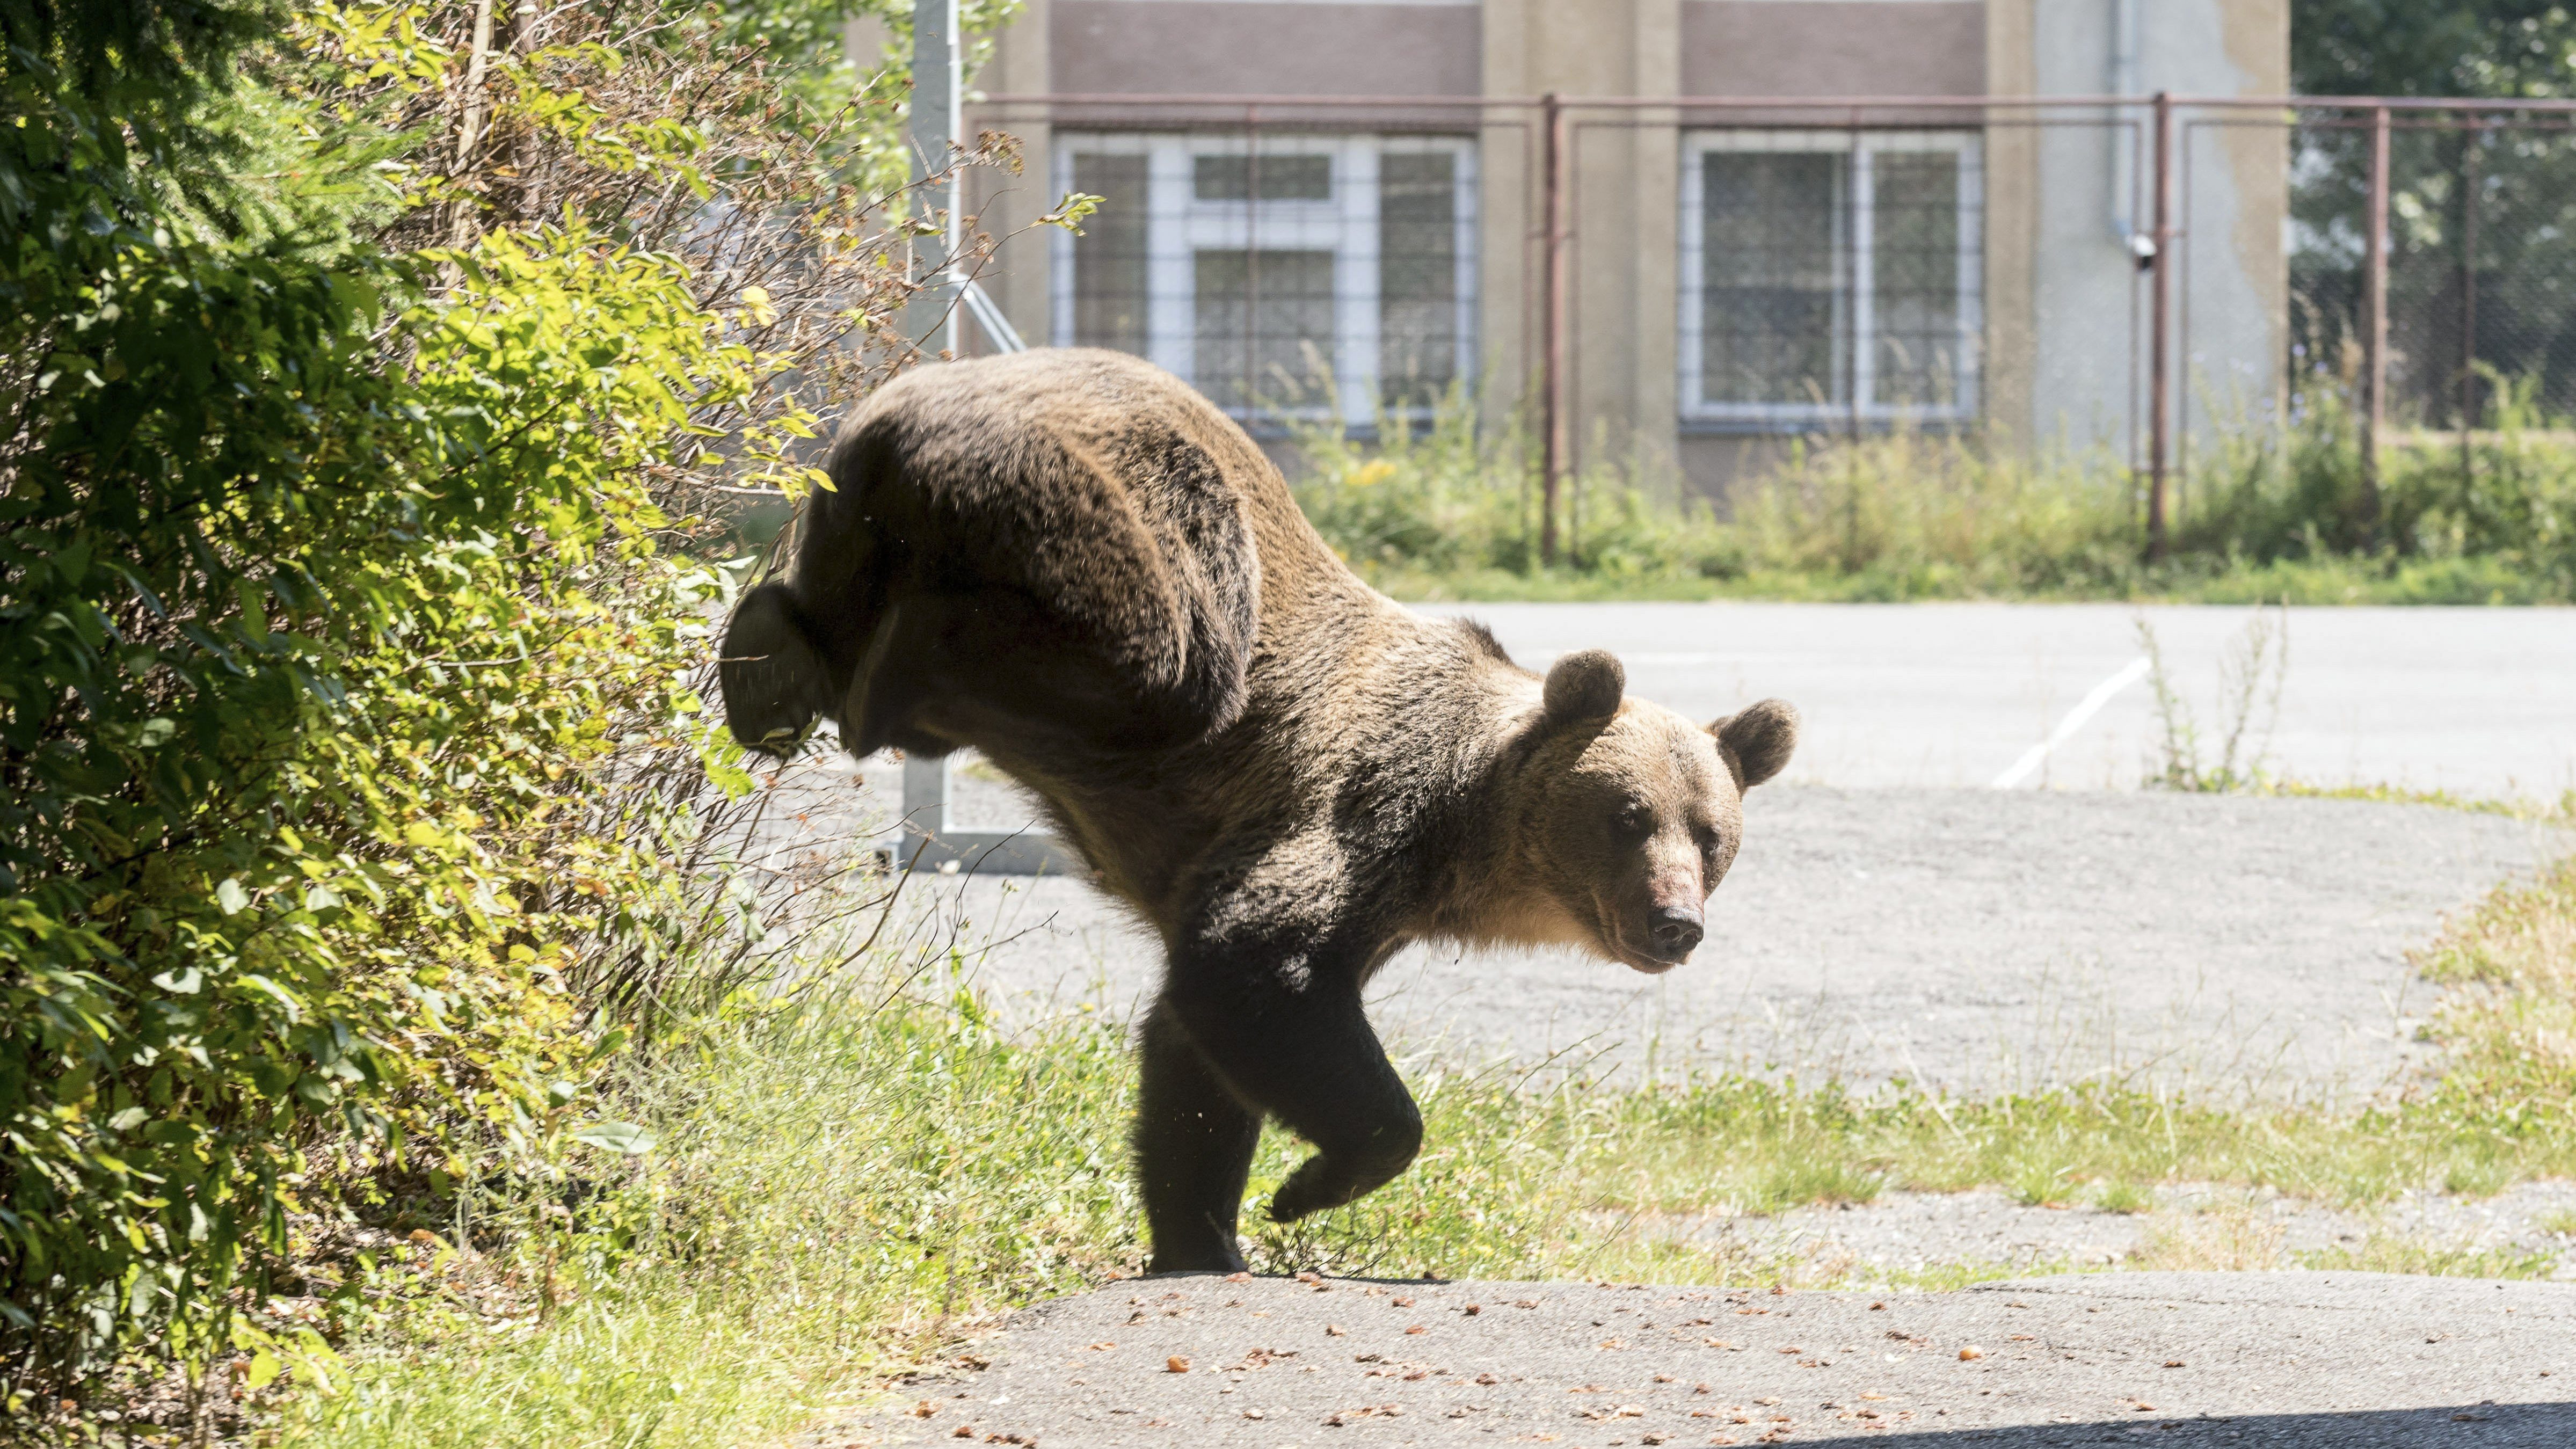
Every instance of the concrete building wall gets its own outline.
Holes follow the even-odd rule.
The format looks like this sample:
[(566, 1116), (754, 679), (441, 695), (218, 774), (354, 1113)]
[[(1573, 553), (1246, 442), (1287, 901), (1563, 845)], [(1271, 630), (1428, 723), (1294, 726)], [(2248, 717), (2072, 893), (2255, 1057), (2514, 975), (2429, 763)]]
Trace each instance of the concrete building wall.
[[(2148, 293), (2122, 230), (2152, 226), (2152, 125), (2143, 107), (2092, 124), (2056, 124), (2039, 133), (2032, 170), (2029, 412), (2020, 422), (2032, 441), (2129, 455), (2137, 449), (2147, 383)], [(2226, 125), (2209, 113), (2186, 113), (2178, 126), (2177, 199), (2188, 211), (2176, 258), (2177, 340), (2188, 322), (2188, 349), (2179, 349), (2177, 386), (2250, 409), (2269, 409), (2278, 397), (2286, 339), (2286, 260), (2280, 235), (2286, 207), (2286, 135), (2275, 125)], [(2284, 0), (2131, 0), (2127, 3), (2069, 4), (2040, 0), (2031, 6), (2029, 89), (2044, 94), (2098, 94), (2107, 88), (2116, 53), (2134, 54), (2130, 77), (2136, 91), (2220, 96), (2287, 93), (2287, 9)], [(2124, 44), (2113, 23), (2125, 14), (2136, 27)], [(2199, 407), (2193, 421), (2205, 427), (2213, 414)]]
[(1977, 95), (1985, 90), (1985, 0), (1680, 0), (1682, 93), (1701, 96), (1814, 96), (1856, 94), (1888, 96)]
[[(1053, 0), (1046, 28), (1058, 90), (1072, 94), (1478, 95), (1480, 12), (1475, 4), (1295, 3), (1291, 0)], [(1032, 17), (1023, 17), (1018, 26), (1033, 30)]]
[[(1420, 96), (2018, 96), (2155, 90), (2224, 95), (2286, 91), (2287, 0), (1228, 0), (1031, 0), (973, 86), (989, 94)], [(2129, 119), (2058, 112), (2042, 127), (1998, 115), (1983, 133), (1981, 421), (2007, 439), (2129, 451), (2144, 380), (2143, 290), (2120, 227), (2143, 187), (2143, 111)], [(1681, 134), (1670, 111), (1580, 112), (1576, 121), (1569, 390), (1577, 461), (1622, 463), (1706, 493), (1779, 459), (1787, 434), (1694, 432), (1681, 426), (1679, 339)], [(2286, 197), (2284, 138), (2275, 129), (2189, 125), (2190, 229), (2176, 262), (2187, 274), (2190, 420), (2205, 426), (2210, 395), (2236, 408), (2269, 406), (2278, 393), (2287, 291), (2280, 235)], [(1535, 110), (1486, 108), (1478, 134), (1477, 350), (1480, 393), (1497, 412), (1526, 404), (1537, 372), (1539, 143)], [(1059, 193), (1045, 124), (1022, 110), (988, 115), (1026, 143), (1026, 174), (977, 179), (987, 232), (1026, 227)], [(1048, 237), (1009, 241), (988, 286), (1031, 343), (1051, 336)], [(1429, 112), (1335, 112), (1352, 129), (1423, 127)], [(1142, 106), (1131, 113), (1094, 112), (1083, 124), (1177, 126), (1188, 118)], [(1469, 113), (1452, 109), (1426, 123), (1464, 132)], [(2121, 16), (2135, 25), (2134, 44), (2114, 46)], [(1894, 118), (1935, 124), (1946, 112)]]
[[(1668, 483), (1678, 476), (1674, 289), (1677, 247), (1673, 181), (1678, 160), (1670, 125), (1635, 125), (1622, 115), (1583, 113), (1570, 128), (1575, 189), (1569, 203), (1572, 243), (1567, 395), (1575, 462), (1631, 465), (1648, 481)], [(1673, 96), (1680, 92), (1680, 0), (1597, 0), (1578, 6), (1542, 0), (1487, 0), (1485, 70), (1488, 95)], [(1498, 186), (1488, 195), (1487, 245), (1511, 245), (1542, 229), (1541, 190), (1525, 172), (1508, 192)], [(1540, 367), (1532, 316), (1487, 350), (1490, 368), (1526, 382)], [(1535, 291), (1532, 251), (1508, 282), (1497, 276), (1487, 285), (1488, 315), (1499, 305), (1529, 310), (1506, 286)], [(1538, 118), (1521, 114), (1518, 129), (1529, 137)]]

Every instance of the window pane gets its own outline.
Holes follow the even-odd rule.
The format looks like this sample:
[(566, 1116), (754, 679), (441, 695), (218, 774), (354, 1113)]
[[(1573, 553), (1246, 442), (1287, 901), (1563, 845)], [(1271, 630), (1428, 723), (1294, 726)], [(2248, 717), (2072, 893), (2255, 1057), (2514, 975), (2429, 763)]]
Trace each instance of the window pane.
[(1147, 157), (1138, 154), (1076, 154), (1073, 160), (1073, 190), (1103, 197), (1099, 210), (1082, 222), (1082, 234), (1073, 240), (1073, 343), (1144, 354), (1147, 340)]
[(1457, 374), (1458, 334), (1455, 156), (1447, 153), (1387, 153), (1380, 158), (1379, 255), (1381, 326), (1378, 373), (1383, 404), (1415, 408), (1436, 402)]
[(1259, 200), (1331, 200), (1331, 156), (1319, 154), (1278, 153), (1251, 155), (1198, 155), (1194, 160), (1194, 191), (1200, 201), (1240, 201), (1253, 198), (1256, 175)]
[(1315, 404), (1324, 397), (1332, 379), (1335, 336), (1334, 253), (1327, 250), (1262, 250), (1200, 250), (1195, 253), (1195, 385), (1220, 406), (1234, 410)]
[(1825, 403), (1845, 400), (1842, 311), (1847, 271), (1845, 198), (1848, 157), (1839, 153), (1753, 153), (1716, 151), (1703, 158), (1703, 401), (1718, 403)]
[(1874, 404), (1944, 406), (1958, 401), (1964, 360), (1960, 355), (1960, 261), (1959, 158), (1953, 153), (1879, 152), (1872, 157), (1873, 198), (1872, 287), (1876, 380)]

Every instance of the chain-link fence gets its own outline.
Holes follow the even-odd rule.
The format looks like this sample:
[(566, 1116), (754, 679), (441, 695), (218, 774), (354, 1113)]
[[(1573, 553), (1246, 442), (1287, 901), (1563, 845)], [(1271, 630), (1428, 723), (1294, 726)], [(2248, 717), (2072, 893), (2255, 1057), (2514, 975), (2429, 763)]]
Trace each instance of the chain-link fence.
[(2371, 238), (2380, 232), (2386, 317), (2378, 348), (2386, 378), (2382, 424), (2403, 431), (2491, 426), (2500, 406), (2519, 406), (2539, 418), (2576, 414), (2576, 127), (2563, 111), (2301, 106), (2290, 125), (2291, 372), (2294, 384), (2312, 378), (2359, 385), (2373, 353)]

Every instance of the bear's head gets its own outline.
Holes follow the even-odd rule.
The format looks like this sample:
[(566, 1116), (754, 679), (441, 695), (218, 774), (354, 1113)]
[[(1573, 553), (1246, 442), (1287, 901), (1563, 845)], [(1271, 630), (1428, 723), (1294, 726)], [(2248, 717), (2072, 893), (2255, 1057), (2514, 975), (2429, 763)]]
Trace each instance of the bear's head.
[(1784, 701), (1766, 699), (1704, 728), (1663, 707), (1624, 696), (1624, 669), (1607, 651), (1587, 650), (1559, 658), (1546, 676), (1539, 716), (1531, 725), (1522, 845), (1533, 886), (1572, 938), (1641, 972), (1661, 973), (1686, 960), (1702, 938), (1704, 904), (1724, 875), (1741, 844), (1741, 793), (1775, 776), (1788, 762), (1798, 731), (1798, 712)]

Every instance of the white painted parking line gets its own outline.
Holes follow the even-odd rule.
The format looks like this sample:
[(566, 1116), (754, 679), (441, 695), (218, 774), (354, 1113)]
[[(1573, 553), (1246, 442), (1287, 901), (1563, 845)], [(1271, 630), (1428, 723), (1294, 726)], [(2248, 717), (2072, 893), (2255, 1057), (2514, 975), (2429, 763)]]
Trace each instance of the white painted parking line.
[(2034, 746), (1992, 782), (1992, 789), (2012, 789), (2035, 772), (2053, 750), (2070, 738), (2114, 697), (2149, 673), (2152, 664), (2147, 656), (2140, 656), (2118, 672), (2099, 683), (2059, 723), (2046, 739)]

